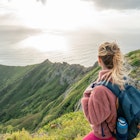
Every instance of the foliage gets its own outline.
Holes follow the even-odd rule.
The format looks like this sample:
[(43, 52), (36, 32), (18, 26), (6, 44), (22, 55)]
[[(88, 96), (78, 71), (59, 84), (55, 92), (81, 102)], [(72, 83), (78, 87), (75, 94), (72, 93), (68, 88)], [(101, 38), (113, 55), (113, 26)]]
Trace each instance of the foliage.
[[(52, 63), (47, 60), (45, 62), (36, 65), (23, 67), (16, 67), (4, 66), (0, 65), (0, 72), (2, 73), (1, 78), (1, 82), (4, 82), (0, 91), (0, 111), (1, 109), (0, 116), (0, 123), (4, 125), (2, 132), (7, 132), (7, 126), (12, 125), (14, 128), (14, 130), (22, 129), (23, 127), (28, 130), (33, 131), (41, 126), (46, 123), (60, 116), (60, 114), (58, 111), (55, 115), (54, 107), (55, 109), (64, 99), (64, 95), (71, 86), (78, 81), (89, 71), (88, 68), (84, 68), (83, 66), (77, 65), (70, 65), (66, 63), (60, 64), (62, 63)], [(46, 117), (47, 121), (43, 122)], [(8, 82), (6, 82), (6, 78)]]
[(136, 66), (139, 67), (140, 65), (140, 50), (135, 50), (137, 51), (133, 51), (127, 54), (126, 56), (129, 60), (129, 62), (132, 66)]
[(49, 124), (38, 130), (38, 132), (33, 134), (29, 134), (28, 132), (23, 129), (22, 130), (22, 131), (13, 132), (12, 134), (6, 134), (5, 136), (5, 140), (80, 140), (80, 139), (82, 140), (82, 137), (87, 134), (87, 133), (91, 131), (90, 127), (88, 123), (84, 117), (83, 113), (81, 112), (71, 112), (71, 113), (63, 115), (63, 116), (49, 123)]
[(51, 122), (47, 125), (42, 128), (41, 130), (42, 130), (48, 134), (48, 138), (52, 138), (53, 140), (53, 137), (56, 137), (56, 139), (66, 140), (69, 139), (67, 140), (72, 140), (76, 139), (76, 138), (81, 136), (82, 137), (88, 133), (90, 131), (91, 131), (90, 127), (88, 123), (84, 117), (83, 113), (81, 112), (74, 112), (72, 113), (66, 114), (59, 118)]
[(126, 57), (127, 62), (131, 65), (131, 71), (130, 75), (133, 79), (134, 80), (137, 82), (140, 81), (140, 77), (137, 75), (140, 75), (140, 50), (135, 50), (137, 51), (133, 51), (127, 54)]
[[(52, 121), (46, 125), (42, 128), (41, 128), (35, 133), (30, 134), (24, 129), (21, 130), (23, 131), (17, 131), (10, 134), (10, 133), (5, 134), (3, 137), (4, 139), (2, 140), (82, 140), (83, 137), (91, 131), (90, 125), (89, 124), (85, 118), (83, 114), (83, 112), (79, 111), (77, 112), (73, 112), (63, 115), (59, 118)], [(140, 140), (140, 136), (139, 136), (134, 140)]]

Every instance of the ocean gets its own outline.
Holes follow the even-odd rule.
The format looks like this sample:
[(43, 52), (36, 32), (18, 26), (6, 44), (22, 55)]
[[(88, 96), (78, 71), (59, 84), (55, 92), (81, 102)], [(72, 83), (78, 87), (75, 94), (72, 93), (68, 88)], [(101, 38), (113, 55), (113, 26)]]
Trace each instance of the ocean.
[(4, 40), (1, 40), (0, 47), (0, 64), (14, 66), (23, 66), (41, 63), (47, 59), (48, 59), (52, 62), (66, 62), (70, 64), (79, 64), (84, 66), (87, 67), (93, 66), (94, 64), (97, 60), (97, 56), (98, 46), (102, 43), (106, 41), (110, 41), (110, 42), (114, 41), (118, 43), (124, 55), (125, 54), (134, 50), (140, 49), (139, 45), (140, 41), (138, 37), (139, 36), (138, 34), (124, 33), (102, 33), (94, 31), (86, 30), (87, 31), (67, 32), (63, 33), (61, 32), (45, 33), (34, 35), (27, 37), (21, 41), (13, 41), (13, 43), (11, 38), (8, 38)]

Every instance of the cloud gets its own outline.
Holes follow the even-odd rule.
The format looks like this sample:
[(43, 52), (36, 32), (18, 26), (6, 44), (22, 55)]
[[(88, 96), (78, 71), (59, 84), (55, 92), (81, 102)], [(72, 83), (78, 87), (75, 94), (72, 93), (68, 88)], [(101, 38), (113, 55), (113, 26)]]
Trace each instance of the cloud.
[[(35, 1), (40, 1), (44, 4), (45, 4), (47, 0), (37, 0)], [(8, 0), (9, 2), (13, 0)]]
[(38, 0), (36, 1), (41, 1), (43, 3), (41, 4), (46, 4), (46, 1), (48, 0)]
[(11, 45), (15, 43), (17, 43), (23, 40), (31, 35), (33, 35), (41, 32), (40, 30), (36, 29), (32, 29), (25, 27), (21, 26), (5, 25), (0, 25), (0, 47), (3, 45)]
[(3, 25), (16, 25), (20, 23), (20, 22), (16, 17), (14, 14), (10, 13), (3, 13), (5, 14), (0, 14), (0, 26)]
[[(36, 56), (40, 56), (41, 57), (40, 53), (35, 50), (31, 49), (25, 49), (20, 46), (20, 42), (32, 35), (34, 35), (40, 33), (41, 33), (41, 31), (36, 29), (33, 29), (22, 26), (4, 25), (0, 25), (0, 64), (13, 65), (25, 65), (33, 63), (36, 63)], [(32, 55), (32, 57), (29, 56)]]
[(121, 9), (119, 10), (124, 9), (140, 9), (140, 4), (139, 0), (115, 0), (117, 1), (111, 0), (90, 0), (88, 1), (93, 1), (96, 7), (97, 5), (98, 8), (109, 9)]

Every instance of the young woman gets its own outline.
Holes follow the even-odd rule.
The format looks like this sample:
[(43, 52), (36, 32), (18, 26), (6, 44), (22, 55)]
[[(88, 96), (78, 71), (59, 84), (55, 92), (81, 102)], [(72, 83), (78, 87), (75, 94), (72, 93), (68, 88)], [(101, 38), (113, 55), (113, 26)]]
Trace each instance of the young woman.
[[(85, 140), (102, 140), (100, 139), (109, 140), (113, 140), (116, 138), (113, 138), (112, 134), (115, 130), (116, 121), (117, 115), (117, 99), (115, 95), (106, 87), (102, 85), (100, 85), (93, 88), (89, 86), (85, 91), (83, 97), (81, 101), (84, 113), (91, 126), (93, 130), (92, 132), (91, 132), (82, 139)], [(119, 85), (120, 89), (124, 89), (125, 79), (124, 81), (125, 72), (123, 64), (123, 56), (117, 44), (115, 43), (111, 43), (105, 42), (99, 46), (98, 53), (98, 62), (102, 69), (99, 73), (99, 74), (98, 78), (96, 82), (98, 83), (100, 81), (112, 82), (112, 84), (116, 84)]]

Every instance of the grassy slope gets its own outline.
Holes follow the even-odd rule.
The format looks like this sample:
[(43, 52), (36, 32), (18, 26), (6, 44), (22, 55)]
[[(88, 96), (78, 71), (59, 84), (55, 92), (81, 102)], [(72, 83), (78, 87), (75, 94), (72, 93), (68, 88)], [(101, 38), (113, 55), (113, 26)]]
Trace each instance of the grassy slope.
[(140, 50), (136, 50), (138, 51), (133, 51), (127, 54), (126, 57), (127, 60), (129, 64), (133, 67), (130, 76), (131, 74), (131, 76), (136, 82), (140, 81), (140, 75), (139, 77), (140, 73)]
[[(73, 112), (63, 115), (57, 119), (54, 120), (49, 123), (42, 128), (39, 129), (36, 133), (30, 134), (26, 131), (24, 129), (21, 131), (14, 132), (11, 134), (7, 134), (3, 136), (4, 138), (4, 140), (21, 140), (21, 138), (24, 140), (82, 140), (83, 137), (91, 131), (89, 124), (85, 118), (83, 114), (83, 112), (79, 111), (77, 112)], [(140, 140), (140, 135), (138, 135), (138, 137), (134, 140)]]
[(8, 66), (0, 65), (0, 89), (1, 89), (15, 82), (20, 79), (27, 73), (35, 67), (38, 65), (32, 65), (24, 67), (18, 66)]
[[(0, 116), (1, 120), (0, 121), (3, 130), (6, 131), (8, 126), (10, 125), (14, 126), (15, 129), (22, 129), (23, 127), (29, 130), (33, 130), (38, 127), (48, 122), (61, 115), (62, 113), (57, 110), (57, 114), (55, 111), (53, 116), (52, 114), (53, 110), (63, 101), (64, 97), (64, 95), (63, 95), (70, 86), (83, 75), (87, 72), (87, 69), (79, 65), (70, 65), (66, 63), (60, 64), (62, 63), (51, 63), (51, 62), (47, 60), (45, 62), (35, 66), (27, 67), (23, 67), (23, 69), (20, 67), (1, 67), (1, 72), (3, 72), (3, 77), (1, 77), (2, 81), (4, 81), (10, 77), (8, 82), (7, 80), (6, 85), (3, 84), (3, 88), (0, 88), (0, 111), (1, 109)], [(45, 122), (41, 120), (44, 120), (44, 116), (48, 117)]]

